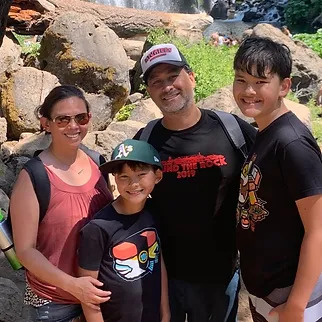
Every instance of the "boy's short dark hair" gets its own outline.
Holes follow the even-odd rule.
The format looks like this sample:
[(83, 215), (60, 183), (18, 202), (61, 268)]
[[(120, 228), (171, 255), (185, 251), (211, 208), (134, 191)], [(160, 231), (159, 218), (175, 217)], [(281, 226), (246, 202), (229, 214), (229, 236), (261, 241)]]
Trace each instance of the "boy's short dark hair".
[(241, 44), (234, 58), (234, 70), (240, 70), (253, 76), (262, 78), (266, 77), (268, 73), (277, 74), (281, 79), (290, 78), (292, 67), (292, 60), (290, 50), (286, 45), (275, 42), (268, 38), (260, 37), (247, 37)]
[(111, 170), (112, 174), (117, 174), (121, 173), (124, 166), (127, 165), (131, 168), (132, 171), (141, 170), (149, 170), (151, 169), (154, 173), (159, 169), (161, 169), (158, 166), (145, 163), (137, 161), (119, 161), (113, 165)]

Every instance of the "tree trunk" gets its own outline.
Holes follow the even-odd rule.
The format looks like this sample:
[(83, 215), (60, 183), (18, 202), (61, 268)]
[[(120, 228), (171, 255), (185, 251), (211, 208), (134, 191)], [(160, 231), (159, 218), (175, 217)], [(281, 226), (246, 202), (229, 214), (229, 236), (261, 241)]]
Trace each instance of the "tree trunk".
[(9, 10), (12, 2), (12, 0), (1, 0), (0, 3), (0, 47), (1, 47), (5, 33), (7, 22)]

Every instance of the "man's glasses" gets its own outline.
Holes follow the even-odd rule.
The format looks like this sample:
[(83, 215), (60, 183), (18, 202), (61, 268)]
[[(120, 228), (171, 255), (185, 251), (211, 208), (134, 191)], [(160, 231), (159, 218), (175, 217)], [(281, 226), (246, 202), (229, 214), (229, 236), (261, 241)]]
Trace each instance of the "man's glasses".
[(79, 125), (87, 125), (90, 119), (90, 113), (81, 113), (73, 116), (67, 115), (61, 115), (57, 116), (52, 120), (58, 127), (63, 128), (67, 126), (71, 121), (71, 120), (75, 120), (75, 122)]

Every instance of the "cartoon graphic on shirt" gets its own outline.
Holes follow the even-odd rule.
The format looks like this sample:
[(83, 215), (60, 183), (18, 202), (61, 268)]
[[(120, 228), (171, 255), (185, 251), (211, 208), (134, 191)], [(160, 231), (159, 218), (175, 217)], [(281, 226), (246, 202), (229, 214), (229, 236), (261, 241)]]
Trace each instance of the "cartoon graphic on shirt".
[(256, 159), (256, 154), (253, 154), (249, 162), (245, 163), (242, 169), (240, 184), (240, 189), (237, 210), (237, 224), (241, 223), (240, 224), (243, 229), (250, 229), (255, 232), (255, 223), (264, 220), (269, 214), (269, 213), (264, 206), (266, 202), (262, 200), (257, 196), (257, 192), (260, 186), (262, 175), (258, 167), (253, 163)]
[(154, 266), (159, 260), (160, 252), (159, 239), (156, 230), (152, 228), (148, 228), (130, 236), (120, 243), (115, 246), (111, 249), (111, 256), (113, 257), (114, 263), (113, 267), (118, 276), (127, 281), (133, 281), (142, 278), (146, 275), (153, 272)]

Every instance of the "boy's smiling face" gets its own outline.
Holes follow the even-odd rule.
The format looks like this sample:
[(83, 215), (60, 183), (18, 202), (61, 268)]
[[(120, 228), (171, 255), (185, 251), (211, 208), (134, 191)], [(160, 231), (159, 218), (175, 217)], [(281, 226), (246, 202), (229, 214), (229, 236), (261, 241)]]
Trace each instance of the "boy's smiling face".
[(162, 176), (162, 171), (158, 169), (159, 170), (154, 171), (152, 166), (148, 166), (143, 168), (138, 167), (134, 170), (126, 164), (125, 164), (120, 172), (115, 174), (115, 181), (119, 192), (124, 201), (130, 202), (132, 204), (138, 204), (144, 203), (146, 199), (152, 191), (155, 185), (161, 180)]
[(267, 126), (269, 124), (278, 117), (281, 110), (281, 98), (285, 97), (289, 91), (291, 83), (289, 77), (281, 80), (277, 74), (267, 73), (265, 78), (257, 77), (240, 70), (236, 70), (233, 85), (233, 92), (235, 100), (241, 111), (245, 116), (254, 118), (258, 125), (263, 124)]

